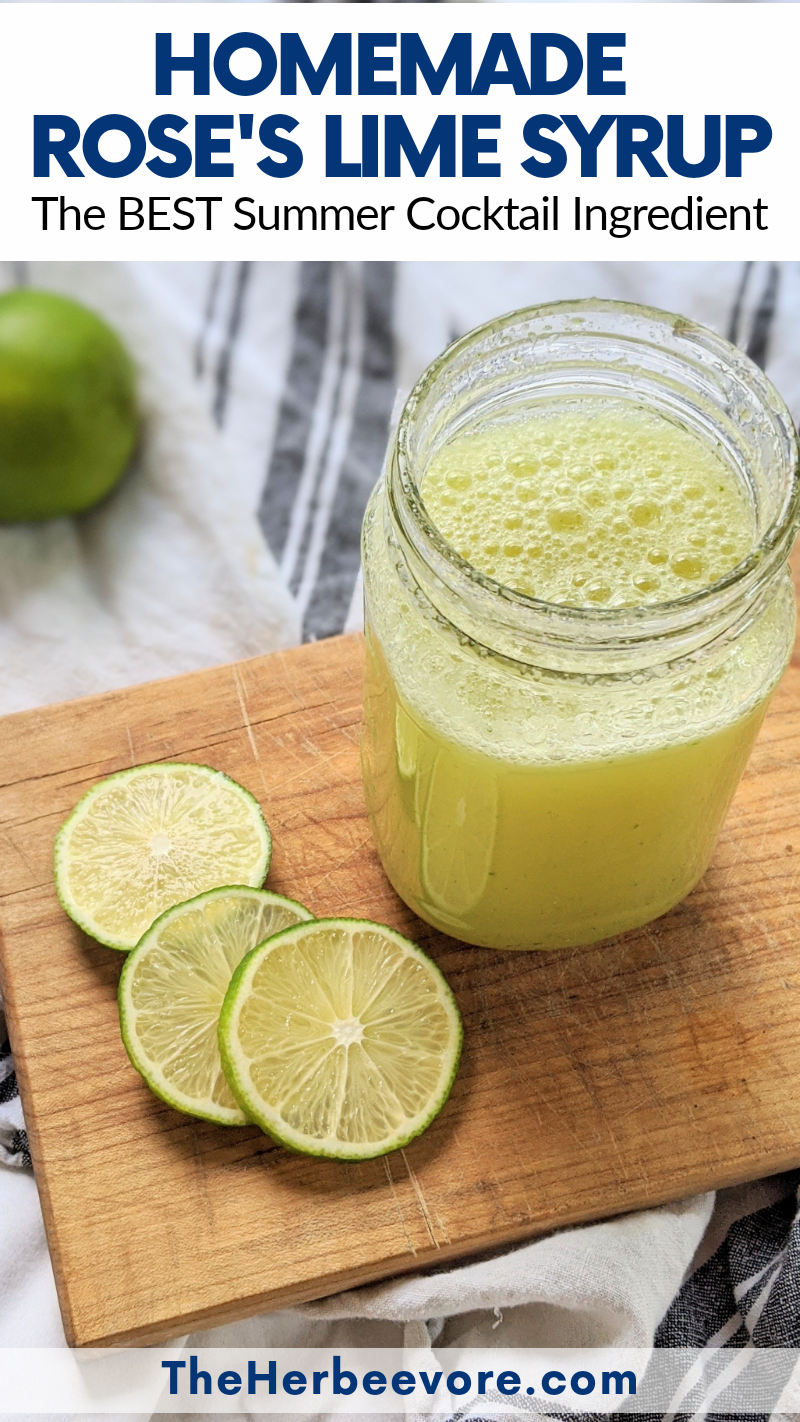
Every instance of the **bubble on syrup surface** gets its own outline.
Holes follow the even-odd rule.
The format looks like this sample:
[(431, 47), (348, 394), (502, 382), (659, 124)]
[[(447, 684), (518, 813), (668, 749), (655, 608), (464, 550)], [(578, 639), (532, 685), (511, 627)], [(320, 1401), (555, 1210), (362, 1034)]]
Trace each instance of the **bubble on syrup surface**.
[(592, 603), (605, 603), (610, 599), (612, 590), (610, 585), (603, 581), (590, 581), (585, 588), (585, 595)]
[(632, 504), (628, 511), (629, 520), (638, 528), (648, 527), (659, 521), (661, 511), (657, 505), (650, 500)]
[(678, 577), (685, 580), (697, 580), (703, 575), (705, 565), (704, 561), (698, 554), (690, 553), (684, 553), (672, 558), (670, 562), (670, 567), (673, 573)]
[(593, 487), (585, 492), (584, 499), (585, 503), (591, 508), (597, 508), (604, 507), (607, 502), (607, 497), (604, 490), (600, 488)]
[(562, 506), (556, 506), (547, 513), (547, 521), (550, 528), (555, 532), (570, 532), (585, 527), (585, 517), (578, 508)]

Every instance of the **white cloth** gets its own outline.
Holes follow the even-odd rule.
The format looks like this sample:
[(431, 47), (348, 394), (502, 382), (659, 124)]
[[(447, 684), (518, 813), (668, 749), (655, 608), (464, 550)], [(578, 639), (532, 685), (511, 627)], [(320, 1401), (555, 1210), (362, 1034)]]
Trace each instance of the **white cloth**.
[[(295, 1310), (287, 1310), (191, 1335), (197, 1346), (368, 1347), (403, 1346), (403, 1325), (424, 1322), (431, 1340), (444, 1346), (571, 1347), (646, 1347), (689, 1266), (711, 1216), (713, 1196), (709, 1194), (670, 1206), (551, 1236), (485, 1261), (350, 1292)], [(58, 1346), (64, 1340), (34, 1180), (28, 1172), (3, 1170), (0, 1181), (0, 1347)], [(425, 1346), (426, 1336), (415, 1333), (413, 1346)]]
[[(208, 276), (207, 264), (32, 266), (27, 279), (79, 297), (109, 316), (133, 350), (141, 370), (145, 429), (137, 465), (108, 503), (78, 521), (0, 530), (0, 712), (178, 672), (296, 642), (298, 617), (254, 517), (282, 386), (296, 282), (295, 269), (268, 264), (258, 269), (259, 294), (240, 340), (225, 429), (219, 434), (211, 418), (203, 371), (212, 365), (193, 343), (199, 294)], [(196, 1342), (242, 1345), (390, 1345), (402, 1342), (401, 1326), (434, 1321), (427, 1335), (452, 1345), (647, 1346), (700, 1245), (714, 1201), (708, 1196), (553, 1236), (478, 1263), (367, 1288), (307, 1306), (196, 1335)], [(501, 311), (537, 301), (595, 293), (679, 309), (724, 329), (743, 275), (739, 264), (407, 264), (399, 273), (396, 308), (400, 385), (407, 385), (452, 336)], [(49, 1344), (63, 1340), (34, 1182), (29, 1173), (0, 1169), (0, 1346)], [(770, 371), (796, 413), (800, 408), (800, 371), (795, 334), (800, 316), (800, 278), (785, 270)], [(743, 332), (768, 274), (751, 272), (739, 317)]]

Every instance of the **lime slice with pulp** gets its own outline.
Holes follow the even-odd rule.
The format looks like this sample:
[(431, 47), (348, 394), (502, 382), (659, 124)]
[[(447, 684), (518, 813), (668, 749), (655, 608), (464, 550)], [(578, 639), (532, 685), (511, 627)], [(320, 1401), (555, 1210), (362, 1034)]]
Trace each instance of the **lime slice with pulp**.
[(221, 772), (208, 767), (184, 763), (164, 763), (134, 767), (103, 780), (86, 793), (60, 830), (55, 845), (55, 883), (63, 908), (83, 930), (103, 944), (125, 951), (135, 946), (143, 934), (163, 911), (212, 888), (236, 883), (254, 887), (262, 885), (270, 862), (271, 836), (257, 801), (249, 792)]
[(407, 1144), (428, 1126), (446, 1102), (457, 1069), (462, 1041), (461, 1019), (452, 993), (438, 967), (417, 947), (390, 928), (361, 920), (331, 919), (303, 923), (287, 929), (253, 950), (235, 971), (220, 1014), (219, 1045), (225, 1075), (240, 1106), (265, 1132), (291, 1149), (316, 1156), (366, 1161)]
[(233, 971), (248, 952), (276, 932), (312, 917), (305, 907), (271, 892), (239, 886), (217, 888), (169, 910), (159, 917), (125, 961), (118, 990), (122, 1040), (133, 1064), (156, 1095), (176, 1109), (220, 1124), (239, 1125), (248, 1122), (231, 1093), (222, 1071), (217, 1040), (219, 1014)]

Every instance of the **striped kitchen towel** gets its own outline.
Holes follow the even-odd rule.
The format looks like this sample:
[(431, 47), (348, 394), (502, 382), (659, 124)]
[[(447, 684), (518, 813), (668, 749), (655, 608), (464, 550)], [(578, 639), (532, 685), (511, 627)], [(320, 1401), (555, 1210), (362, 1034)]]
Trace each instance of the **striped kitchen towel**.
[(348, 620), (358, 572), (360, 527), (365, 505), (382, 464), (395, 388), (392, 327), (394, 268), (390, 263), (339, 264), (310, 262), (300, 268), (292, 347), (275, 435), (258, 510), (260, 524), (300, 613), (303, 640), (314, 640), (340, 632)]
[(5, 1019), (0, 1004), (0, 1163), (15, 1168), (30, 1168), (31, 1162), (14, 1067), (5, 1024)]

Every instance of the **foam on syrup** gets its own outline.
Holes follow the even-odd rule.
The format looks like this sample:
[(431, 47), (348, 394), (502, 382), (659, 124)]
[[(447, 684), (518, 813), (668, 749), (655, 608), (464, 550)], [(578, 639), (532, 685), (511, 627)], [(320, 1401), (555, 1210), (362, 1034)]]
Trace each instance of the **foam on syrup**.
[(626, 401), (588, 397), (560, 408), (554, 405), (527, 419), (490, 425), (456, 437), (437, 453), (423, 477), (422, 494), (429, 516), (446, 540), (474, 567), (512, 589), (557, 605), (606, 607), (669, 602), (710, 585), (740, 562), (754, 545), (754, 516), (735, 474), (711, 445), (684, 427)]

